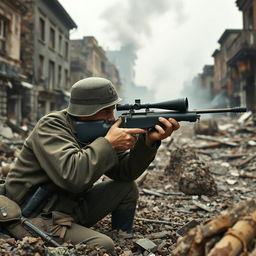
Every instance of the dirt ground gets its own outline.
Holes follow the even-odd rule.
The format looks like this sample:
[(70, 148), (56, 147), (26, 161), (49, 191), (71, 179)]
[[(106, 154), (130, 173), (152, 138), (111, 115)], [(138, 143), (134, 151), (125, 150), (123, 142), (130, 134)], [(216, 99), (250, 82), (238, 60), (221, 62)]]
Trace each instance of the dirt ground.
[[(218, 131), (214, 131), (214, 134), (195, 134), (194, 125), (189, 123), (182, 123), (180, 129), (169, 139), (163, 142), (155, 159), (148, 169), (137, 181), (139, 187), (140, 195), (135, 218), (133, 235), (109, 231), (111, 218), (107, 217), (98, 223), (93, 228), (112, 237), (115, 242), (117, 255), (127, 256), (132, 255), (172, 255), (178, 240), (185, 236), (189, 229), (219, 216), (221, 212), (245, 200), (256, 198), (256, 125), (254, 116), (247, 119), (222, 117), (216, 120), (218, 127)], [(0, 240), (0, 255), (109, 255), (98, 249), (89, 249), (84, 245), (74, 246), (70, 244), (65, 248), (57, 250), (47, 248), (39, 238), (22, 241), (8, 240)], [(254, 237), (250, 242), (245, 255), (249, 255), (256, 245)]]

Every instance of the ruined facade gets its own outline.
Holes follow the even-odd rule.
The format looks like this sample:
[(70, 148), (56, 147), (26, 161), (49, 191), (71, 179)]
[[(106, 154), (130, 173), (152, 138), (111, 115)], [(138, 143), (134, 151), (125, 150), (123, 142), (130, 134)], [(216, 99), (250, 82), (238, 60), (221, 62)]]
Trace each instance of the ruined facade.
[(20, 77), (21, 62), (20, 59), (20, 48), (21, 18), (24, 14), (26, 10), (25, 6), (19, 1), (11, 0), (2, 0), (0, 3), (0, 118), (3, 119), (9, 118), (15, 120), (20, 121), (21, 116), (24, 111), (24, 108), (22, 108), (22, 98), (26, 93), (27, 88), (22, 85)]
[(240, 34), (242, 30), (236, 29), (226, 29), (223, 33), (218, 41), (220, 48), (215, 51), (212, 56), (214, 59), (214, 82), (213, 95), (215, 96), (223, 94), (228, 99), (227, 105), (232, 106), (236, 106), (241, 104), (245, 106), (245, 100), (242, 89), (234, 86), (231, 75), (230, 69), (227, 63), (229, 59), (228, 52), (229, 47), (233, 42)]
[(206, 65), (203, 67), (203, 71), (201, 75), (202, 88), (205, 90), (207, 90), (209, 93), (209, 97), (212, 98), (213, 98), (215, 94), (214, 93), (214, 66), (212, 65)]
[(29, 110), (29, 117), (33, 120), (40, 118), (43, 115), (53, 110), (59, 109), (66, 106), (67, 102), (68, 90), (70, 87), (70, 51), (69, 30), (76, 28), (76, 24), (57, 0), (22, 0), (28, 10), (23, 17), (22, 22), (21, 47), (22, 73), (26, 82), (33, 85), (30, 95)]
[(236, 2), (237, 6), (243, 15), (243, 28), (240, 34), (235, 39), (227, 50), (228, 57), (228, 61), (227, 63), (230, 69), (230, 74), (229, 76), (232, 82), (234, 88), (242, 88), (244, 91), (244, 96), (247, 106), (249, 110), (256, 111), (256, 50), (256, 0), (237, 0)]
[(91, 76), (103, 77), (111, 80), (116, 87), (120, 94), (122, 94), (121, 89), (121, 82), (119, 77), (119, 73), (117, 69), (109, 60), (106, 56), (105, 51), (99, 45), (96, 39), (92, 36), (88, 36), (81, 39), (75, 40), (71, 40), (71, 84), (72, 84), (81, 79)]
[(126, 44), (121, 46), (119, 50), (111, 51), (106, 52), (108, 57), (111, 61), (118, 69), (120, 73), (120, 77), (123, 85), (122, 91), (123, 93), (122, 97), (125, 103), (126, 102), (134, 103), (134, 100), (140, 98), (145, 103), (147, 103), (155, 101), (154, 97), (156, 93), (152, 90), (148, 89), (148, 87), (139, 85), (139, 87), (135, 82), (135, 62), (137, 58), (136, 47), (132, 44)]
[(216, 50), (213, 55), (215, 62), (214, 66), (215, 82), (215, 93), (225, 87), (227, 93), (230, 105), (233, 106), (242, 105), (247, 106), (248, 110), (256, 112), (256, 33), (256, 0), (237, 0), (236, 4), (240, 11), (242, 11), (243, 17), (243, 26), (242, 30), (225, 30), (218, 42), (220, 43), (220, 49)]

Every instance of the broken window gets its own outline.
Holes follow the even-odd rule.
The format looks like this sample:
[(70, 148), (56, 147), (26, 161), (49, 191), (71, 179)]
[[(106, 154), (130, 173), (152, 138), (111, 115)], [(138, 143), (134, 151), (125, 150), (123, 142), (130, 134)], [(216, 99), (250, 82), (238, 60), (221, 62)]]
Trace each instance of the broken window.
[(39, 39), (43, 41), (45, 41), (45, 23), (44, 19), (40, 17), (39, 22)]
[(252, 6), (249, 10), (248, 16), (248, 20), (249, 36), (249, 44), (253, 45), (254, 43), (254, 33), (253, 26), (254, 28), (253, 23), (253, 9)]
[(105, 73), (106, 71), (106, 67), (104, 62), (102, 60), (101, 65), (101, 72)]
[(38, 72), (38, 78), (39, 80), (43, 80), (44, 78), (44, 57), (43, 55), (39, 55), (39, 59)]
[(45, 101), (39, 100), (38, 103), (38, 117), (41, 118), (44, 114), (45, 116), (45, 110), (46, 106)]
[(54, 62), (50, 60), (49, 63), (49, 70), (48, 75), (49, 73), (48, 80), (48, 87), (49, 89), (53, 89), (54, 88), (55, 80), (55, 64)]
[(15, 30), (15, 34), (18, 35), (18, 34), (20, 30), (19, 31), (20, 27), (20, 16), (19, 16), (16, 14), (14, 14), (14, 18), (15, 22), (14, 21)]
[(69, 51), (69, 47), (68, 42), (65, 42), (65, 58), (68, 59), (69, 53), (68, 55)]
[(6, 116), (7, 102), (7, 96), (6, 89), (2, 85), (1, 83), (0, 92), (0, 116)]
[(59, 43), (58, 41), (59, 44), (58, 51), (61, 56), (62, 54), (62, 35), (59, 35)]
[(0, 53), (4, 53), (4, 54), (6, 53), (6, 49), (7, 45), (6, 46), (7, 38), (8, 24), (8, 20), (3, 17), (0, 16)]
[(68, 81), (69, 83), (68, 79), (69, 80), (68, 74), (68, 70), (66, 69), (65, 69), (65, 86), (67, 89)]
[(54, 27), (53, 29), (51, 26), (50, 31), (49, 46), (50, 48), (55, 49), (55, 32)]
[(62, 67), (60, 64), (58, 67), (58, 83), (59, 87), (61, 87), (62, 73)]

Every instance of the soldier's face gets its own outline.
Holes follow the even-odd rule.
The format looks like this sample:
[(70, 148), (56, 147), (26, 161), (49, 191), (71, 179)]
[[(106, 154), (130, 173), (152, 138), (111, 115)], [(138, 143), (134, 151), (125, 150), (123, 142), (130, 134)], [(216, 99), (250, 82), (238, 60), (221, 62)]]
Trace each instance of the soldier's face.
[(107, 122), (111, 122), (115, 121), (114, 113), (115, 107), (116, 106), (112, 106), (105, 108), (101, 110), (95, 114), (91, 116), (85, 117), (80, 117), (77, 119), (82, 120), (103, 120)]

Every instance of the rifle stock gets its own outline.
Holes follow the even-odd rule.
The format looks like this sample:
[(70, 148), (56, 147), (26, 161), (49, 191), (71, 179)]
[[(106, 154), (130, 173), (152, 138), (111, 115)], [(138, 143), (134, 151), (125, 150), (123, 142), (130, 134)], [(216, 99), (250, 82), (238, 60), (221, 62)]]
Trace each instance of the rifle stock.
[[(155, 125), (163, 126), (158, 120), (159, 116), (167, 119), (169, 118), (173, 118), (178, 121), (187, 121), (194, 122), (201, 117), (195, 112), (155, 112), (149, 113), (135, 113), (130, 116), (125, 114), (121, 115), (122, 122), (119, 127), (122, 128), (134, 128), (149, 129), (154, 128)], [(99, 137), (104, 137), (107, 133), (110, 128), (114, 123), (113, 122), (107, 123), (102, 120), (98, 120), (94, 121), (75, 121), (75, 128), (77, 135), (78, 140), (84, 143), (88, 143), (94, 140)]]
[[(173, 111), (153, 112), (149, 111), (137, 113), (123, 113), (121, 116), (122, 122), (119, 128), (133, 128), (150, 129), (155, 127), (155, 125), (163, 125), (158, 120), (159, 116), (167, 119), (172, 118), (178, 121), (178, 122), (183, 121), (195, 122), (200, 119), (200, 114), (214, 113), (233, 112), (246, 112), (246, 108), (228, 108), (224, 109), (211, 109), (188, 111), (183, 111), (179, 112), (177, 111)], [(97, 120), (95, 121), (75, 121), (75, 127), (77, 134), (78, 140), (84, 143), (89, 143), (95, 140), (96, 138), (105, 136), (113, 123), (107, 123), (102, 120)]]

